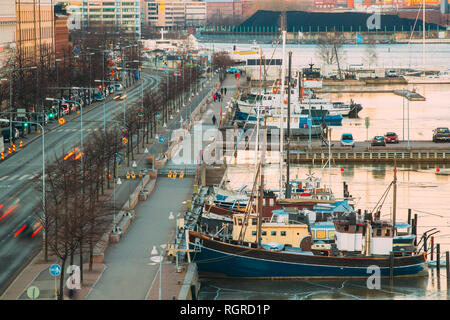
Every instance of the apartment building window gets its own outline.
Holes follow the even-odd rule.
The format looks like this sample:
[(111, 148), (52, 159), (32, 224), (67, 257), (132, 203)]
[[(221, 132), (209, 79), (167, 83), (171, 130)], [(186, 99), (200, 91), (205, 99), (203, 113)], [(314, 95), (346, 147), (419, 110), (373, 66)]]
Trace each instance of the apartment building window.
[(103, 2), (103, 6), (113, 6), (116, 4), (113, 2)]

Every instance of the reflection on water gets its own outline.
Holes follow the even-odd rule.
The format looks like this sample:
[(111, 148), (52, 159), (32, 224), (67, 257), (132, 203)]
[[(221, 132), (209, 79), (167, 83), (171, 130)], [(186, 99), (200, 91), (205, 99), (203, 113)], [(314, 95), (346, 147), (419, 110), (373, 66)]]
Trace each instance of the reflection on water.
[[(209, 279), (202, 279), (201, 299), (369, 299), (447, 299), (447, 284), (445, 276), (445, 268), (441, 268), (441, 276), (438, 282), (435, 269), (430, 269), (428, 278), (396, 279), (392, 291), (387, 285), (382, 283), (382, 290), (368, 290), (364, 280), (318, 281), (314, 280), (306, 281), (253, 281)], [(441, 231), (435, 235), (435, 243), (441, 244), (441, 259), (445, 261), (445, 252), (450, 250), (450, 198), (449, 167), (440, 165), (440, 172), (436, 173), (436, 166), (423, 164), (415, 166), (398, 166), (397, 211), (397, 220), (407, 222), (407, 210), (412, 208), (412, 215), (416, 214), (418, 219), (418, 236), (433, 227)], [(356, 200), (355, 209), (372, 210), (393, 178), (393, 167), (380, 165), (368, 166), (345, 165), (323, 169), (319, 166), (312, 167), (291, 165), (290, 179), (304, 179), (309, 170), (317, 177), (321, 177), (323, 184), (331, 186), (336, 198), (343, 198), (343, 181), (349, 185), (349, 192)], [(240, 165), (228, 167), (229, 188), (236, 189), (247, 183), (253, 183), (254, 166)], [(265, 168), (266, 188), (279, 189), (279, 166), (272, 164)], [(392, 212), (392, 192), (390, 192), (381, 211), (382, 219), (389, 219)]]
[(445, 273), (441, 269), (441, 278), (436, 277), (436, 270), (429, 270), (429, 277), (403, 278), (394, 279), (392, 288), (388, 279), (382, 279), (380, 289), (368, 289), (365, 279), (318, 280), (250, 280), (201, 278), (201, 288), (198, 300), (319, 300), (328, 300), (333, 299), (338, 300), (395, 299), (399, 300), (414, 299), (428, 300), (449, 299), (449, 293)]

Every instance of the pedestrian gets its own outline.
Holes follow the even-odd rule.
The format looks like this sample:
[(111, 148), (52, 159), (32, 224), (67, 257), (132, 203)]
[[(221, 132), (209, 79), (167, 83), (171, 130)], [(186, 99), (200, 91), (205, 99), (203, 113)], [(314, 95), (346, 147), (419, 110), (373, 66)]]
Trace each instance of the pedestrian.
[(218, 93), (218, 100), (220, 103), (221, 99), (221, 95), (222, 94)]
[(224, 95), (228, 94), (227, 93), (227, 88), (225, 86), (224, 91)]
[(216, 102), (217, 96), (215, 92), (213, 96), (214, 102)]
[(224, 90), (222, 87), (220, 90), (220, 94), (222, 95)]
[(212, 118), (213, 125), (217, 124), (216, 123), (216, 118), (214, 114)]

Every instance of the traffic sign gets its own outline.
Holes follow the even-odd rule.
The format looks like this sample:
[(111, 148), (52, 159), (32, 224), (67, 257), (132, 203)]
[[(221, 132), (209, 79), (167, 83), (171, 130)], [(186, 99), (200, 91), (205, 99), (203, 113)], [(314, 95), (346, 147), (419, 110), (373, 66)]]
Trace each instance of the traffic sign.
[(123, 144), (125, 144), (129, 141), (128, 140), (127, 138), (123, 138), (122, 142), (123, 140)]
[(57, 264), (54, 264), (50, 266), (49, 271), (51, 275), (56, 277), (57, 276), (61, 274), (61, 266)]
[(365, 117), (365, 125), (367, 129), (370, 125), (370, 118), (369, 117)]
[(65, 124), (65, 119), (64, 118), (60, 118), (59, 120), (58, 118), (58, 123), (61, 125)]
[(159, 137), (158, 140), (161, 144), (162, 143), (164, 142), (164, 137)]
[(38, 298), (39, 296), (40, 291), (39, 291), (38, 287), (34, 286), (32, 286), (27, 289), (27, 295), (30, 299), (34, 300)]

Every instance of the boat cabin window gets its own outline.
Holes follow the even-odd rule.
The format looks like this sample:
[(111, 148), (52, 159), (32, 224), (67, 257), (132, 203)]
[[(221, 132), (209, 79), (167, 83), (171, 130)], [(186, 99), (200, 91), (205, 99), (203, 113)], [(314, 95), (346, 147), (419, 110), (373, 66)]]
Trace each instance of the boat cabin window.
[(266, 236), (267, 234), (267, 232), (266, 231), (262, 231), (262, 236)]
[(257, 225), (257, 219), (256, 218), (252, 218), (252, 225)]
[(316, 231), (316, 238), (319, 239), (325, 239), (326, 237), (326, 231), (324, 230), (320, 230)]
[(276, 231), (271, 231), (271, 236), (276, 236)]
[(281, 231), (280, 234), (282, 236), (286, 236), (286, 231)]

